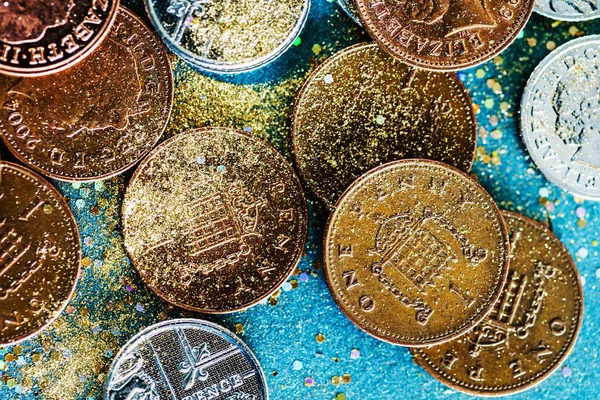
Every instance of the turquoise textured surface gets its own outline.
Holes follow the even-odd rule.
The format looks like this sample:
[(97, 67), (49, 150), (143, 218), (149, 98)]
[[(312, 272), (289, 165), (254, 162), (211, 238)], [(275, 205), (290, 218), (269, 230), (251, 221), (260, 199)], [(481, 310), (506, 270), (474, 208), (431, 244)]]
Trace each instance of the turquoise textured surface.
[[(163, 319), (183, 316), (205, 318), (240, 332), (239, 336), (253, 349), (265, 370), (272, 399), (353, 399), (362, 400), (421, 399), (462, 399), (470, 398), (439, 383), (413, 362), (409, 350), (381, 342), (365, 334), (344, 317), (332, 299), (320, 268), (322, 233), (327, 215), (309, 193), (310, 229), (306, 253), (298, 267), (303, 273), (292, 277), (299, 287), (286, 283), (276, 305), (262, 304), (247, 311), (222, 317), (208, 317), (179, 310), (167, 305), (144, 286), (125, 256), (120, 229), (119, 206), (129, 173), (105, 182), (92, 184), (55, 183), (69, 201), (80, 228), (83, 245), (84, 271), (75, 296), (64, 314), (45, 334), (16, 346), (0, 349), (0, 399), (102, 399), (104, 375), (119, 347), (142, 328)], [(599, 333), (600, 305), (600, 230), (600, 203), (580, 201), (547, 182), (533, 164), (521, 140), (518, 125), (518, 106), (525, 83), (536, 65), (555, 47), (580, 35), (600, 33), (600, 22), (558, 23), (534, 14), (522, 35), (497, 59), (459, 74), (479, 109), (477, 117), (480, 128), (479, 148), (473, 172), (502, 208), (519, 212), (540, 221), (548, 221), (575, 259), (581, 274), (585, 298), (585, 314), (581, 333), (573, 352), (562, 367), (543, 383), (528, 391), (511, 397), (517, 399), (600, 399)], [(266, 68), (236, 77), (217, 77), (233, 83), (269, 83), (303, 72), (342, 48), (369, 39), (338, 7), (335, 1), (313, 0), (310, 16), (300, 45), (292, 47), (284, 56)], [(147, 20), (143, 6), (139, 0), (123, 2)], [(334, 385), (331, 377), (350, 374), (351, 383)], [(275, 143), (289, 156), (286, 140)], [(322, 50), (316, 57), (314, 44), (319, 44)], [(318, 334), (325, 336), (321, 344), (316, 339)], [(290, 105), (294, 99), (293, 92), (287, 100)]]

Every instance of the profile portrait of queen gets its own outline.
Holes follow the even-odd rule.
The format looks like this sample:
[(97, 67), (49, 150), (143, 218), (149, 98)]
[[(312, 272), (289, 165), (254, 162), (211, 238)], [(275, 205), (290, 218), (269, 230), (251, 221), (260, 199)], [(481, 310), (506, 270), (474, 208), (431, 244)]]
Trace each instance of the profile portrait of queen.
[(74, 0), (2, 0), (0, 3), (0, 40), (6, 43), (13, 44), (20, 44), (30, 42), (34, 42), (42, 38), (48, 29), (66, 24), (74, 5)]

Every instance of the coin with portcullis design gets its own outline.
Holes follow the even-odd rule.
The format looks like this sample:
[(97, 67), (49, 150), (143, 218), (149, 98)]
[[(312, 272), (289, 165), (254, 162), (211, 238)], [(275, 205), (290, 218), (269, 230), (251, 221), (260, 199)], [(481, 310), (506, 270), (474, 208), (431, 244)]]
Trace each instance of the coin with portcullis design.
[(300, 173), (310, 189), (331, 209), (345, 189), (356, 179), (369, 170), (390, 161), (409, 158), (425, 158), (445, 162), (468, 173), (474, 158), (477, 138), (476, 121), (470, 97), (455, 73), (435, 73), (416, 69), (403, 64), (379, 49), (376, 44), (361, 44), (345, 49), (331, 57), (310, 76), (297, 99), (292, 126), (294, 153)]
[(77, 66), (50, 76), (14, 79), (6, 77), (0, 80), (0, 133), (9, 150), (24, 163), (42, 173), (56, 179), (68, 181), (89, 181), (107, 178), (126, 170), (143, 158), (159, 140), (167, 124), (171, 111), (173, 96), (173, 79), (168, 56), (160, 39), (130, 11), (121, 8), (109, 36), (93, 54)]
[(310, 0), (145, 0), (147, 10), (154, 27), (172, 51), (190, 64), (202, 70), (214, 73), (237, 73), (250, 71), (265, 65), (277, 58), (291, 46), (304, 26), (310, 7)]
[(145, 282), (159, 295), (171, 303), (191, 310), (208, 313), (225, 313), (246, 309), (273, 294), (292, 273), (303, 251), (307, 233), (307, 208), (302, 187), (292, 168), (278, 152), (264, 141), (244, 133), (224, 128), (204, 128), (175, 136), (159, 146), (141, 163), (128, 186), (123, 203), (123, 226), (125, 246), (133, 264)]
[(536, 67), (527, 84), (521, 101), (521, 131), (523, 139), (534, 162), (547, 179), (564, 190), (583, 198), (600, 202), (600, 35), (592, 35), (570, 41), (553, 51)]
[(577, 269), (567, 250), (557, 237), (546, 227), (524, 216), (504, 211), (503, 215), (510, 235), (511, 250), (510, 271), (502, 294), (487, 317), (470, 332), (461, 337), (437, 346), (417, 349), (413, 351), (417, 361), (436, 378), (453, 388), (473, 395), (484, 396), (506, 395), (521, 391), (539, 383), (555, 371), (567, 357), (574, 345), (582, 322), (583, 312), (583, 293)]
[(231, 332), (215, 324), (206, 321), (191, 319), (179, 319), (159, 323), (145, 329), (132, 338), (117, 355), (108, 373), (104, 396), (105, 400), (131, 399), (152, 400), (207, 400), (211, 399), (234, 400), (269, 400), (266, 381), (259, 362), (249, 348)]
[(492, 198), (473, 178), (459, 170), (439, 162), (427, 160), (403, 160), (389, 163), (370, 171), (354, 182), (341, 197), (329, 219), (324, 244), (325, 277), (335, 300), (349, 319), (360, 328), (375, 337), (394, 344), (415, 347), (444, 342), (465, 333), (485, 317), (499, 296), (508, 272), (508, 238), (502, 217)]
[(531, 14), (535, 0), (361, 0), (356, 0), (363, 25), (377, 43), (388, 53), (411, 65), (424, 69), (439, 71), (452, 71), (465, 69), (482, 63), (492, 58), (501, 52), (513, 42), (526, 24)]
[(35, 76), (51, 74), (70, 67), (87, 57), (106, 37), (115, 19), (120, 0), (4, 0), (0, 5), (0, 73), (18, 76)]
[(16, 164), (1, 161), (0, 166), (0, 346), (10, 345), (37, 334), (56, 319), (65, 307), (73, 292), (80, 272), (81, 247), (77, 226), (68, 204), (59, 192), (49, 183), (33, 172)]

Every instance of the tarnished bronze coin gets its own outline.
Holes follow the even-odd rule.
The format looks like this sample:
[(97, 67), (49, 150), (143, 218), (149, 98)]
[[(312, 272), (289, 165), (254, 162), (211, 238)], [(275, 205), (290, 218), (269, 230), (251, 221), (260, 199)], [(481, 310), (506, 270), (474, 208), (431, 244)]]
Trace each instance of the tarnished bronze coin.
[(471, 99), (456, 74), (426, 72), (405, 65), (384, 53), (374, 44), (361, 44), (346, 49), (333, 56), (312, 74), (298, 97), (293, 122), (293, 141), (297, 166), (308, 186), (329, 208), (333, 207), (340, 196), (351, 183), (368, 170), (388, 162), (406, 158), (424, 158), (442, 161), (468, 172), (473, 161), (477, 141), (476, 124)]
[(502, 294), (488, 316), (470, 332), (459, 338), (440, 345), (414, 350), (416, 360), (437, 379), (457, 390), (480, 396), (494, 396), (512, 394), (537, 384), (549, 376), (566, 359), (574, 344), (581, 325), (583, 314), (583, 293), (576, 266), (564, 245), (544, 226), (524, 216), (504, 211), (503, 215), (509, 231), (511, 246), (510, 272)]
[(482, 63), (494, 57), (510, 45), (526, 24), (531, 14), (535, 0), (425, 0), (421, 1), (403, 0), (357, 0), (357, 5), (364, 27), (385, 51), (411, 65), (428, 70), (445, 71), (465, 69)]
[(168, 56), (159, 38), (128, 10), (121, 8), (109, 36), (93, 54), (77, 66), (51, 76), (13, 79), (7, 78), (0, 84), (0, 130), (7, 147), (23, 162), (44, 174), (56, 179), (71, 181), (89, 181), (110, 177), (132, 166), (151, 150), (163, 133), (170, 115), (173, 97), (173, 79)]
[(123, 207), (123, 226), (126, 250), (142, 278), (159, 296), (180, 307), (206, 313), (226, 313), (248, 308), (275, 292), (293, 272), (303, 250), (307, 232), (307, 209), (302, 187), (292, 168), (276, 150), (258, 138), (228, 128), (205, 128), (178, 135), (160, 145), (139, 166), (126, 191)]
[(0, 346), (12, 344), (25, 339), (39, 332), (56, 319), (65, 307), (73, 292), (79, 275), (81, 248), (77, 226), (67, 203), (55, 188), (35, 173), (15, 164), (3, 162), (0, 165)]
[(491, 197), (475, 180), (459, 170), (439, 162), (426, 160), (406, 160), (389, 163), (370, 171), (352, 184), (339, 200), (329, 220), (324, 245), (325, 277), (335, 300), (349, 319), (366, 332), (384, 341), (411, 347), (441, 343), (464, 333), (485, 317), (499, 296), (508, 271), (508, 237), (500, 212)]
[(18, 76), (36, 76), (50, 74), (71, 67), (89, 55), (105, 38), (117, 14), (119, 0), (4, 0), (0, 5), (0, 73)]

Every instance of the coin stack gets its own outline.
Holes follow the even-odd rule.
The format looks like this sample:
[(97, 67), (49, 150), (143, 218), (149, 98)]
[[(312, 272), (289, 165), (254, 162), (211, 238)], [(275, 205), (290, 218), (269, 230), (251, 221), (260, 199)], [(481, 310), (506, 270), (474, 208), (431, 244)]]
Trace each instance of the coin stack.
[[(502, 395), (524, 390), (544, 380), (565, 360), (576, 340), (583, 316), (583, 294), (575, 262), (557, 237), (545, 226), (526, 217), (500, 209), (470, 171), (475, 155), (478, 129), (472, 100), (455, 71), (481, 64), (501, 53), (521, 32), (533, 10), (552, 17), (581, 20), (598, 16), (597, 8), (562, 8), (541, 0), (506, 1), (444, 0), (409, 1), (343, 0), (338, 1), (375, 41), (351, 46), (330, 57), (310, 74), (296, 100), (291, 127), (294, 167), (267, 142), (247, 132), (218, 126), (193, 129), (160, 142), (173, 108), (174, 77), (166, 48), (197, 70), (218, 76), (253, 71), (277, 59), (296, 39), (307, 18), (311, 1), (145, 1), (152, 28), (116, 0), (40, 1), (25, 4), (7, 1), (0, 8), (0, 131), (4, 144), (21, 164), (0, 161), (0, 306), (0, 346), (11, 345), (38, 334), (58, 317), (73, 293), (80, 273), (81, 247), (77, 224), (63, 196), (39, 174), (61, 181), (88, 182), (109, 178), (135, 167), (122, 203), (122, 226), (125, 248), (140, 278), (154, 293), (175, 306), (202, 314), (226, 314), (245, 310), (273, 296), (293, 273), (304, 250), (309, 225), (304, 186), (331, 211), (323, 240), (324, 275), (333, 298), (350, 321), (371, 336), (391, 344), (409, 347), (418, 363), (434, 377), (454, 389), (476, 395)], [(106, 380), (105, 399), (268, 399), (267, 383), (257, 358), (232, 332), (201, 319), (179, 319), (154, 324), (133, 337), (114, 359)], [(538, 66), (527, 85), (521, 106), (521, 131), (532, 158), (551, 183), (581, 197), (600, 201), (600, 36), (586, 36), (559, 47)]]

